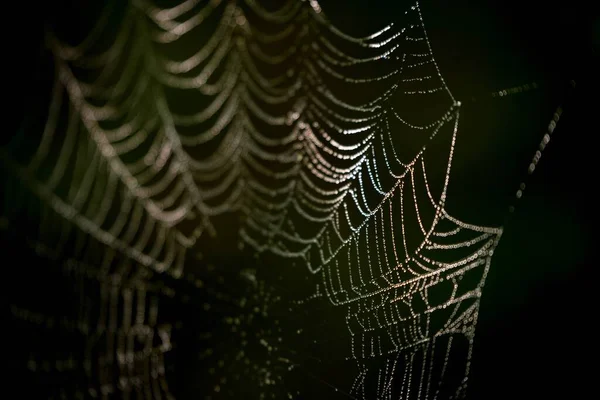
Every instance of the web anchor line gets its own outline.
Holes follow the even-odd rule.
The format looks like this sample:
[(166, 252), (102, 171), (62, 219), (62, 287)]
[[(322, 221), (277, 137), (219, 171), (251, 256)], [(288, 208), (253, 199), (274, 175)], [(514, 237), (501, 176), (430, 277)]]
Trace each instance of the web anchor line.
[(514, 213), (516, 208), (517, 202), (523, 197), (526, 187), (527, 181), (530, 180), (540, 161), (544, 151), (549, 144), (564, 110), (565, 105), (566, 105), (576, 89), (576, 84), (575, 80), (570, 80), (566, 98), (561, 105), (557, 106), (542, 138), (528, 166), (527, 172), (527, 176), (521, 181), (513, 199), (513, 204), (510, 205), (508, 210), (509, 215)]

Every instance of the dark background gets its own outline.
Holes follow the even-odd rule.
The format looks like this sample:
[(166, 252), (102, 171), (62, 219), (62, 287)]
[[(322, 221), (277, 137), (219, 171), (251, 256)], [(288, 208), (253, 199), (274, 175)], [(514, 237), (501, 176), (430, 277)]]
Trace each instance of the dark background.
[[(591, 9), (582, 2), (536, 5), (514, 0), (477, 3), (460, 0), (447, 2), (423, 1), (421, 7), (426, 28), (443, 76), (457, 99), (463, 101), (459, 139), (454, 173), (466, 177), (450, 188), (448, 208), (451, 214), (470, 222), (505, 226), (505, 231), (493, 260), (482, 301), (468, 394), (469, 399), (587, 398), (592, 381), (592, 367), (598, 360), (591, 350), (597, 348), (597, 335), (593, 334), (592, 287), (592, 222), (596, 212), (594, 153), (598, 124), (595, 116), (599, 108), (597, 82), (598, 21)], [(408, 6), (398, 1), (324, 1), (320, 3), (331, 20), (349, 34), (366, 34), (389, 23)], [(24, 83), (15, 95), (25, 111), (38, 95), (33, 80), (27, 79), (39, 70), (38, 59), (43, 21), (58, 10), (45, 5), (48, 9), (34, 15), (20, 31), (24, 40), (15, 50), (21, 62), (11, 64)], [(527, 167), (558, 105), (563, 107), (563, 114), (534, 174), (527, 179)], [(536, 81), (540, 89), (503, 98), (492, 98), (492, 92)], [(525, 178), (527, 187), (521, 200), (516, 201), (514, 194)], [(13, 248), (2, 250), (7, 255), (27, 251), (10, 242)], [(18, 268), (4, 257), (3, 268)], [(509, 205), (515, 205), (515, 213), (508, 213)], [(69, 13), (68, 7), (59, 12)]]

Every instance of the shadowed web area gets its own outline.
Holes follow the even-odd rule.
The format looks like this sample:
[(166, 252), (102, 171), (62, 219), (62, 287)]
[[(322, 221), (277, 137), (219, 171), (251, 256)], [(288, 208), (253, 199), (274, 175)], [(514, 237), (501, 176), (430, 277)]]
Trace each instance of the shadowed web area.
[[(569, 354), (553, 349), (556, 369), (577, 363), (580, 354), (570, 327), (548, 327), (552, 318), (575, 319), (584, 309), (557, 301), (531, 319), (545, 328), (517, 321), (539, 305), (524, 306), (544, 284), (558, 291), (547, 298), (583, 303), (583, 288), (568, 290), (589, 250), (575, 179), (584, 158), (578, 146), (554, 133), (575, 131), (582, 103), (573, 93), (588, 79), (578, 66), (588, 64), (587, 53), (575, 45), (560, 55), (554, 47), (579, 39), (579, 30), (544, 37), (533, 13), (511, 4), (498, 9), (399, 2), (375, 7), (358, 2), (238, 0), (132, 0), (48, 5), (31, 42), (39, 47), (23, 58), (33, 96), (25, 95), (25, 113), (17, 129), (1, 139), (0, 230), (8, 273), (9, 359), (15, 388), (26, 398), (79, 399), (420, 399), (531, 398), (532, 393), (549, 393), (531, 373), (530, 391), (512, 392), (524, 371), (515, 354), (540, 337), (540, 348), (561, 339)], [(571, 30), (579, 17), (566, 6), (560, 23)], [(584, 375), (560, 373), (565, 388)], [(534, 345), (524, 359), (542, 361)], [(515, 368), (513, 377), (494, 373), (494, 369)], [(512, 349), (513, 361), (499, 355), (502, 348)], [(515, 27), (497, 38), (507, 20)], [(496, 257), (505, 272), (494, 275)], [(474, 332), (483, 329), (481, 345)], [(558, 160), (544, 169), (546, 158)], [(486, 311), (487, 286), (492, 292)]]

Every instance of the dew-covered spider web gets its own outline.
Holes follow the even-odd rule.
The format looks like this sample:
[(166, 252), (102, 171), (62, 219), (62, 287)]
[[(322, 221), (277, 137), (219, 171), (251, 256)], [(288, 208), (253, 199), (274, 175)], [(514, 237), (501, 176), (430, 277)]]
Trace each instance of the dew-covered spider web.
[[(394, 23), (366, 37), (352, 37), (333, 26), (316, 0), (272, 2), (253, 0), (168, 1), (129, 0), (89, 6), (98, 15), (92, 27), (66, 23), (45, 26), (45, 57), (52, 80), (45, 101), (1, 147), (3, 236), (29, 245), (32, 268), (14, 273), (28, 283), (29, 292), (15, 294), (10, 310), (15, 321), (31, 330), (31, 347), (19, 350), (19, 359), (53, 398), (147, 399), (196, 398), (314, 398), (314, 392), (325, 392), (324, 398), (383, 399), (448, 399), (466, 396), (480, 297), (503, 228), (474, 225), (454, 217), (445, 208), (455, 147), (460, 146), (460, 101), (453, 96), (434, 57), (418, 2), (408, 6)], [(234, 257), (237, 267), (219, 268), (218, 259)], [(36, 302), (29, 293), (36, 292), (55, 302)], [(62, 284), (49, 287), (43, 283), (60, 274)], [(560, 114), (560, 109), (540, 149), (546, 145)]]

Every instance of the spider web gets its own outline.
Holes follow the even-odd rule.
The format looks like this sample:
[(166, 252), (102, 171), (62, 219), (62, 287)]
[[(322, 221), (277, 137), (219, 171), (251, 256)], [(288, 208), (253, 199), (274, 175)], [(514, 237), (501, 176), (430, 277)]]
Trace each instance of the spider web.
[[(139, 0), (128, 3), (111, 2), (103, 8), (95, 26), (74, 44), (61, 37), (60, 29), (47, 28), (46, 40), (53, 66), (54, 81), (43, 123), (27, 121), (2, 150), (2, 163), (10, 172), (3, 180), (3, 224), (11, 229), (22, 221), (32, 221), (37, 231), (26, 229), (27, 240), (37, 255), (58, 262), (80, 300), (67, 317), (13, 305), (11, 311), (17, 319), (73, 335), (85, 352), (42, 363), (32, 350), (28, 366), (31, 370), (83, 371), (83, 383), (62, 396), (85, 398), (172, 398), (165, 369), (165, 357), (173, 348), (169, 310), (200, 297), (199, 308), (209, 311), (213, 302), (229, 302), (238, 316), (224, 319), (243, 343), (253, 339), (290, 372), (297, 365), (273, 349), (272, 339), (286, 334), (267, 311), (284, 301), (295, 314), (317, 302), (343, 312), (349, 344), (347, 360), (358, 368), (352, 386), (334, 389), (352, 398), (460, 398), (465, 396), (480, 296), (502, 228), (478, 226), (454, 218), (444, 209), (462, 108), (445, 83), (432, 52), (418, 3), (410, 6), (397, 22), (367, 37), (351, 37), (331, 25), (317, 1), (288, 1), (274, 8), (255, 1), (188, 0), (174, 6)], [(251, 270), (242, 270), (240, 276), (250, 284), (252, 295), (229, 296), (215, 271), (198, 278), (194, 265), (210, 248), (201, 242), (222, 235), (222, 215), (239, 213), (239, 250), (276, 256), (282, 264), (303, 263), (303, 274), (310, 277), (310, 294), (283, 299)], [(271, 367), (247, 368), (261, 396), (302, 395), (285, 389), (283, 375)], [(222, 379), (211, 389), (213, 397), (224, 395), (231, 384)], [(261, 314), (268, 328), (234, 328), (254, 324)], [(241, 349), (234, 360), (254, 361)], [(211, 359), (213, 350), (207, 346), (200, 357)], [(264, 386), (283, 386), (270, 392)]]

